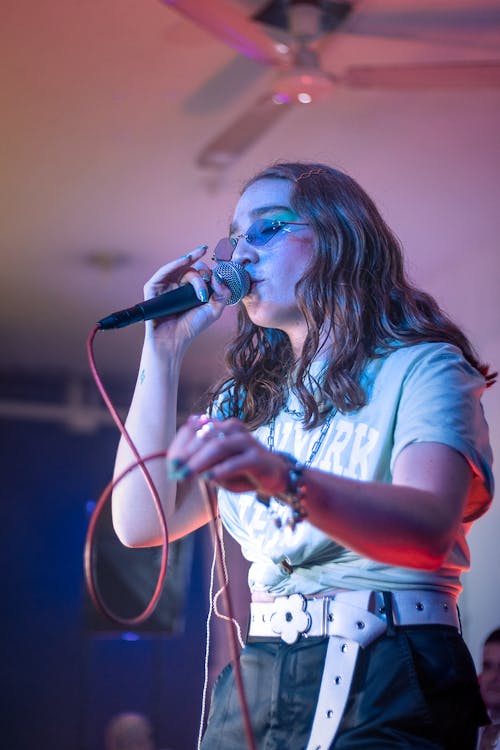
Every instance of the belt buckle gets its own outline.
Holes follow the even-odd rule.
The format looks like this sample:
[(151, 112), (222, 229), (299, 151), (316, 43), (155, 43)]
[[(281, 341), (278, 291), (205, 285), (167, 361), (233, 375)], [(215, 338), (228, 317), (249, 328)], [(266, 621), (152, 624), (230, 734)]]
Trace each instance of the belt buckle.
[(273, 602), (276, 608), (270, 616), (270, 622), (272, 630), (281, 637), (281, 639), (290, 645), (296, 642), (302, 634), (306, 634), (311, 627), (312, 620), (310, 615), (307, 611), (307, 599), (301, 594), (297, 593), (286, 597), (279, 597)]

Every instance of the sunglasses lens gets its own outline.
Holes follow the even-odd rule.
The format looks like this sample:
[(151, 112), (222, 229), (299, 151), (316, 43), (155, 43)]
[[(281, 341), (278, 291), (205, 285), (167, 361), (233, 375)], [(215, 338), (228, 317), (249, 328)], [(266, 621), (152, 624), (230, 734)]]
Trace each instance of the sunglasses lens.
[(231, 260), (234, 249), (232, 242), (229, 238), (222, 238), (217, 244), (213, 253), (213, 259), (217, 261), (229, 261)]
[(259, 246), (265, 245), (268, 242), (277, 234), (281, 227), (279, 223), (273, 220), (267, 219), (261, 219), (252, 224), (248, 230), (246, 236), (247, 240), (250, 245)]

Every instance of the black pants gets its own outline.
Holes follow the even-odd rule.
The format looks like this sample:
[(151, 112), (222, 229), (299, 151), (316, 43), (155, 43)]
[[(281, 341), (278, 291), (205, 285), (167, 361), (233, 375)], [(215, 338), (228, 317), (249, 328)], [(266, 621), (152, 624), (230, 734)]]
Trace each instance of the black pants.
[[(478, 725), (489, 721), (480, 695), (473, 662), (461, 637), (455, 629), (444, 626), (414, 626), (395, 629), (394, 635), (384, 635), (366, 649), (361, 649), (347, 705), (339, 730), (330, 750), (389, 750), (393, 748), (420, 750), (475, 750)], [(318, 695), (328, 639), (302, 639), (292, 645), (270, 642), (248, 643), (242, 651), (240, 661), (257, 750), (302, 750), (306, 747)], [(202, 745), (203, 750), (247, 750), (238, 695), (235, 686), (232, 665), (227, 665), (215, 683), (207, 728)]]

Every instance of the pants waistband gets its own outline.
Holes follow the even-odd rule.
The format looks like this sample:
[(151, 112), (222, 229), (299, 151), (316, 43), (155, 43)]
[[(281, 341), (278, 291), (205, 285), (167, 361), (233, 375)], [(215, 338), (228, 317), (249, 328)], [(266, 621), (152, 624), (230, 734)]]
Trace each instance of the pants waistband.
[(277, 598), (269, 602), (251, 602), (248, 639), (281, 639), (288, 643), (293, 643), (300, 637), (313, 637), (338, 636), (356, 641), (362, 646), (366, 646), (385, 631), (388, 624), (400, 626), (440, 624), (460, 628), (456, 598), (452, 595), (434, 591), (406, 590), (385, 594), (380, 591), (342, 591), (329, 596), (307, 598), (300, 594)]

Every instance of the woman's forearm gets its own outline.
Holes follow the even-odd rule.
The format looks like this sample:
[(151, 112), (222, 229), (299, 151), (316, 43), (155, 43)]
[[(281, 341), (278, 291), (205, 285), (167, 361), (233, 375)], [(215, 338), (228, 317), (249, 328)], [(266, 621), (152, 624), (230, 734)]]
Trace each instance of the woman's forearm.
[[(154, 343), (147, 341), (142, 354), (137, 381), (125, 426), (140, 455), (145, 456), (166, 450), (175, 433), (180, 362), (180, 357), (162, 355)], [(141, 470), (137, 468), (126, 475), (114, 490), (112, 501), (114, 527), (121, 541), (128, 546), (149, 546), (160, 542), (160, 526), (152, 495)], [(164, 460), (156, 459), (148, 462), (147, 467), (162, 502), (162, 506), (167, 517), (174, 511), (176, 484), (167, 479)], [(121, 437), (115, 463), (115, 478), (136, 460), (126, 440)]]
[(320, 471), (311, 470), (306, 472), (306, 501), (309, 521), (333, 537), (337, 541), (369, 558), (389, 564), (422, 569), (436, 569), (440, 567), (454, 539), (461, 520), (471, 478), (471, 471), (465, 459), (451, 448), (430, 443), (410, 446), (398, 457), (393, 484), (366, 482), (330, 475)]
[(426, 569), (435, 569), (440, 567), (452, 537), (449, 526), (436, 508), (437, 498), (428, 491), (407, 487), (371, 482), (364, 487), (362, 482), (335, 477), (332, 483), (336, 489), (329, 489), (320, 473), (311, 471), (307, 476), (307, 503), (308, 520), (343, 545), (369, 558), (389, 564)]

